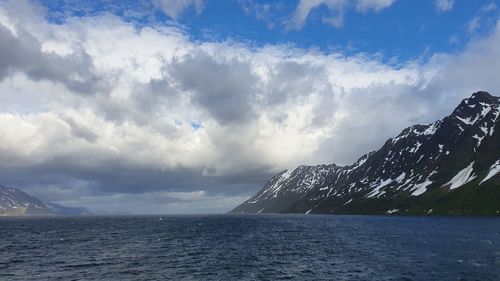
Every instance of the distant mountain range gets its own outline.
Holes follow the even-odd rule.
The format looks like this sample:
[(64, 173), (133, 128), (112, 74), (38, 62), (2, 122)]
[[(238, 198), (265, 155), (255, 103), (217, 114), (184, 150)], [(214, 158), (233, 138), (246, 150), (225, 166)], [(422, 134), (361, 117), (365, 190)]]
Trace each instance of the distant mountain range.
[(0, 216), (13, 215), (91, 215), (95, 213), (88, 209), (81, 207), (67, 207), (54, 203), (45, 203), (38, 199), (29, 195), (21, 190), (12, 187), (0, 186)]
[(379, 150), (363, 155), (354, 164), (347, 166), (330, 165), (300, 166), (293, 170), (284, 171), (270, 179), (257, 194), (231, 211), (233, 213), (323, 213), (346, 214), (432, 214), (455, 215), (499, 215), (500, 211), (500, 108), (500, 98), (481, 91), (462, 101), (450, 115), (429, 125), (415, 125), (405, 129), (396, 137), (389, 139)]
[(69, 207), (54, 203), (45, 203), (45, 204), (54, 214), (59, 215), (75, 216), (80, 215), (95, 215), (96, 213), (84, 207)]

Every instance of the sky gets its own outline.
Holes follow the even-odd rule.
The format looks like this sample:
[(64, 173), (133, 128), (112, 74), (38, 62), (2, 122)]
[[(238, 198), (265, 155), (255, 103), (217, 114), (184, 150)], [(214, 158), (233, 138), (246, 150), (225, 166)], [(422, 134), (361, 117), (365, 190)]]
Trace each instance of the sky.
[(82, 206), (112, 214), (146, 214), (219, 213), (228, 211), (254, 194), (276, 173), (302, 165), (328, 164), (349, 165), (365, 153), (378, 149), (389, 138), (411, 125), (429, 123), (448, 115), (461, 100), (482, 89), (500, 97), (500, 26), (498, 1), (438, 0), (415, 1), (401, 0), (160, 0), (85, 1), (67, 0), (0, 0), (0, 184), (17, 187), (43, 200), (70, 206)]

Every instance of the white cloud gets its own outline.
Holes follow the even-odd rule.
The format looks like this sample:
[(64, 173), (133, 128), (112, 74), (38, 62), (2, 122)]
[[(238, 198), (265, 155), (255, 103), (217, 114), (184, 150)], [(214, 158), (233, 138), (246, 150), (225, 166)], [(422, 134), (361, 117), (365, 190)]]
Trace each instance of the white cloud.
[(489, 3), (489, 4), (482, 6), (476, 14), (467, 24), (466, 29), (470, 35), (477, 35), (480, 30), (489, 29), (491, 28), (491, 26), (496, 24), (498, 20), (498, 14), (493, 12), (498, 8), (494, 2)]
[(193, 6), (197, 14), (201, 14), (204, 7), (204, 0), (154, 0), (154, 3), (168, 16), (174, 20), (178, 20), (182, 13), (192, 6)]
[(442, 12), (447, 12), (452, 10), (454, 5), (454, 0), (434, 0), (435, 8), (436, 6), (437, 11)]
[(356, 8), (358, 11), (365, 12), (371, 10), (378, 12), (392, 5), (396, 0), (356, 0), (355, 2)]
[(458, 44), (460, 42), (460, 38), (456, 35), (451, 35), (449, 38), (448, 42), (450, 43), (448, 44)]
[(343, 24), (343, 14), (348, 2), (347, 0), (300, 0), (296, 8), (293, 16), (290, 23), (289, 27), (292, 29), (299, 30), (304, 26), (307, 19), (312, 11), (324, 4), (333, 15), (328, 16), (323, 18), (324, 21), (336, 27), (341, 27)]
[[(6, 6), (0, 6), (0, 26), (5, 37), (11, 40), (0, 42), (0, 54), (29, 39), (34, 44), (25, 47), (38, 62), (32, 65), (11, 60), (0, 84), (0, 177), (8, 184), (18, 184), (48, 200), (115, 210), (128, 206), (138, 212), (164, 212), (179, 208), (194, 208), (199, 212), (214, 210), (210, 202), (219, 202), (225, 211), (253, 192), (271, 174), (300, 164), (351, 163), (361, 154), (378, 148), (385, 140), (411, 124), (430, 122), (450, 112), (460, 99), (481, 88), (499, 96), (500, 84), (497, 75), (500, 70), (500, 28), (498, 24), (489, 37), (471, 42), (461, 54), (435, 54), (429, 63), (406, 62), (394, 67), (367, 55), (346, 56), (339, 53), (324, 53), (283, 46), (252, 47), (234, 42), (200, 42), (191, 40), (175, 27), (137, 27), (114, 16), (107, 15), (69, 19), (61, 24), (50, 24), (39, 11), (22, 21)], [(68, 73), (80, 74), (79, 83), (93, 85), (97, 80), (102, 86), (82, 92), (50, 65), (54, 62)], [(73, 68), (82, 60), (78, 54), (86, 54), (87, 68)], [(145, 202), (156, 196), (163, 200), (149, 207)], [(53, 191), (75, 188), (70, 194)], [(122, 203), (112, 204), (114, 198), (125, 198)], [(38, 68), (34, 76), (33, 65)]]
[(495, 2), (492, 2), (486, 5), (481, 8), (481, 11), (486, 13), (494, 11), (497, 9), (497, 6)]
[(342, 27), (344, 23), (344, 15), (350, 4), (354, 5), (357, 11), (364, 12), (371, 10), (378, 12), (392, 5), (396, 0), (357, 0), (353, 1), (347, 0), (300, 0), (291, 19), (288, 23), (288, 29), (299, 30), (305, 25), (308, 18), (312, 12), (322, 6), (325, 6), (329, 12), (328, 16), (323, 16), (322, 21), (335, 27), (338, 28)]
[(255, 16), (256, 19), (262, 21), (266, 24), (268, 29), (273, 29), (275, 26), (273, 15), (274, 16), (272, 11), (276, 6), (269, 3), (259, 3), (252, 0), (239, 0), (240, 5), (245, 13), (246, 14)]
[(480, 18), (476, 16), (469, 21), (467, 25), (467, 31), (471, 34), (475, 33), (480, 27), (481, 26), (480, 22)]

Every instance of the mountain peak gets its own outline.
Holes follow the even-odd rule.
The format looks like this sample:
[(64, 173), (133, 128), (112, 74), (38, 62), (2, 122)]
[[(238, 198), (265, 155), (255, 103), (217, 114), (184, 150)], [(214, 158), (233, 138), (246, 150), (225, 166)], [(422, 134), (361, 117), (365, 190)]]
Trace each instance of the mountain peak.
[(499, 98), (491, 95), (487, 92), (483, 91), (478, 91), (469, 98), (464, 99), (453, 112), (451, 116), (458, 117), (462, 120), (465, 118), (477, 120), (480, 116), (484, 117), (485, 114), (488, 113), (492, 106), (497, 106), (500, 102)]
[(477, 92), (472, 94), (471, 98), (469, 99), (476, 100), (488, 100), (493, 98), (493, 96), (487, 92), (485, 91), (479, 91)]
[(22, 191), (18, 189), (6, 186), (0, 185), (0, 215), (31, 215), (35, 214), (42, 215), (47, 215), (52, 214), (45, 204), (38, 199), (29, 195)]
[(342, 167), (324, 165), (316, 166), (301, 166), (293, 171), (273, 177), (259, 193), (236, 208), (231, 212), (258, 213), (298, 213), (391, 214), (395, 213), (404, 214), (499, 214), (498, 203), (500, 196), (500, 152), (498, 148), (500, 144), (500, 98), (493, 96), (486, 92), (481, 91), (473, 94), (470, 98), (464, 99), (451, 115), (427, 125), (415, 125), (407, 128), (399, 135), (386, 141), (380, 149), (362, 157), (354, 164)]
[(485, 91), (479, 91), (474, 93), (473, 93), (470, 98), (465, 99), (460, 103), (459, 107), (464, 105), (468, 106), (472, 106), (478, 104), (484, 103), (489, 104), (498, 104), (499, 100), (498, 101), (498, 97), (493, 96), (487, 92)]

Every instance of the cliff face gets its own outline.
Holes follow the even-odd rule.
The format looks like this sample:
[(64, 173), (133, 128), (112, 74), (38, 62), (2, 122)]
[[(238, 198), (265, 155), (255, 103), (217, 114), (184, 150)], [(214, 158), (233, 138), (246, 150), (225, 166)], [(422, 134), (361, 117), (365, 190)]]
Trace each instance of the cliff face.
[(0, 186), (0, 215), (49, 215), (53, 214), (47, 206), (43, 202), (38, 199), (31, 196), (18, 189), (4, 186)]
[(301, 166), (293, 170), (282, 172), (271, 179), (257, 194), (234, 209), (232, 213), (338, 213), (361, 214), (461, 214), (494, 215), (500, 212), (500, 102), (500, 98), (492, 96), (486, 92), (476, 92), (469, 98), (462, 101), (452, 114), (429, 125), (415, 125), (405, 129), (396, 137), (390, 139), (378, 150), (364, 155), (352, 165), (342, 167), (337, 165)]

